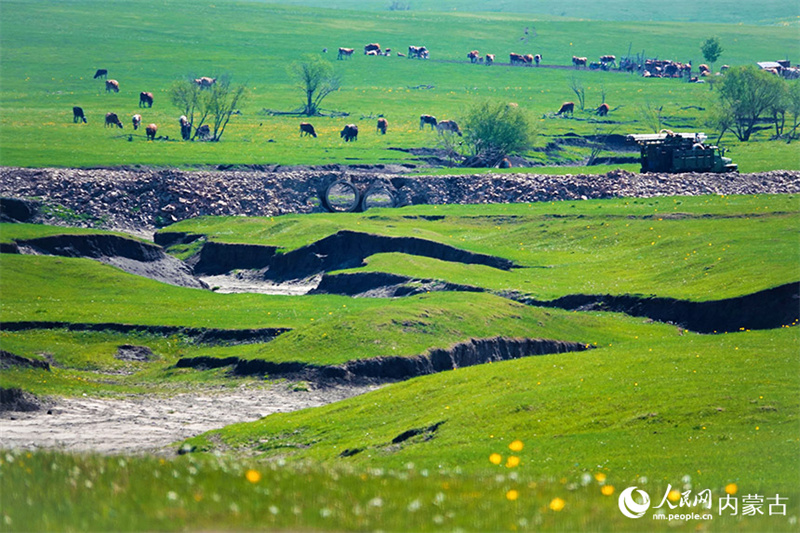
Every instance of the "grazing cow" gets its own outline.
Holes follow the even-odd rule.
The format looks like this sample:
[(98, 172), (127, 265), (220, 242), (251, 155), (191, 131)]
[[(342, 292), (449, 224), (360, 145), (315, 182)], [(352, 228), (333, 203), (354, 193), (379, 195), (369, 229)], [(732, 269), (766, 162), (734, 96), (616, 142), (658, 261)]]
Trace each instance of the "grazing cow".
[(354, 51), (354, 49), (340, 47), (338, 51), (338, 55), (336, 59), (341, 60), (349, 58), (353, 55)]
[(408, 58), (428, 59), (429, 53), (425, 46), (409, 46), (408, 51)]
[(592, 70), (597, 70), (602, 68), (603, 66), (601, 63), (597, 62), (590, 62), (588, 66), (589, 69)]
[(318, 137), (312, 124), (304, 122), (300, 123), (300, 124), (300, 136), (306, 136), (310, 135), (315, 138)]
[(196, 84), (202, 89), (209, 88), (216, 83), (217, 78), (202, 77), (193, 80), (195, 84)]
[[(380, 54), (381, 50), (380, 44), (376, 43), (370, 43), (364, 47), (364, 54), (367, 55), (376, 55)], [(369, 52), (375, 52), (375, 54), (369, 54)]]
[(187, 117), (182, 115), (179, 119), (180, 126), (181, 130), (181, 135), (184, 140), (189, 140), (191, 136), (191, 125)]
[(426, 114), (420, 115), (420, 129), (423, 129), (426, 124), (430, 125), (432, 131), (437, 125), (437, 121), (436, 117)]
[(108, 80), (105, 82), (105, 86), (106, 92), (110, 92), (112, 91), (116, 93), (120, 92), (119, 91), (119, 85), (118, 81), (111, 79), (113, 80)]
[(358, 129), (357, 125), (353, 124), (347, 124), (340, 133), (340, 137), (342, 137), (345, 142), (353, 141), (357, 140), (358, 133)]
[(596, 114), (599, 116), (607, 116), (607, 115), (609, 111), (609, 105), (606, 103), (602, 103), (596, 110)]
[(384, 118), (379, 118), (377, 122), (377, 129), (381, 134), (385, 135), (388, 127), (388, 123), (386, 119)]
[(153, 94), (149, 92), (141, 92), (140, 94), (139, 107), (147, 107), (151, 108), (153, 104), (154, 98)]
[(462, 136), (462, 134), (458, 125), (455, 121), (449, 120), (444, 120), (440, 122), (436, 126), (438, 133), (442, 134), (446, 131)]
[(702, 64), (698, 67), (701, 76), (707, 76), (710, 74), (710, 70), (707, 64)]
[(616, 64), (616, 57), (613, 55), (604, 55), (600, 57), (600, 59), (601, 63), (610, 65), (612, 64)]
[(146, 134), (147, 140), (155, 140), (156, 135), (157, 133), (157, 129), (158, 129), (156, 124), (150, 123), (146, 128)]
[(541, 54), (538, 54), (534, 55), (534, 61), (537, 67), (540, 63), (542, 59), (542, 58)]
[(586, 57), (582, 57), (572, 56), (572, 62), (575, 67), (575, 68), (579, 68), (581, 66), (586, 67), (587, 63), (587, 59)]
[(197, 128), (196, 132), (196, 136), (202, 140), (206, 140), (210, 139), (211, 135), (210, 128), (208, 125), (202, 125), (201, 127)]
[(567, 102), (563, 103), (556, 115), (567, 114), (568, 114), (572, 115), (574, 110), (574, 102)]
[(523, 56), (520, 54), (514, 53), (510, 53), (509, 58), (510, 56), (510, 64), (513, 65), (520, 64), (524, 64), (525, 61)]
[(486, 54), (485, 59), (485, 63), (487, 66), (492, 64), (495, 60), (495, 55), (493, 54)]
[(73, 122), (76, 123), (80, 122), (87, 123), (87, 120), (84, 114), (84, 112), (82, 108), (74, 105), (73, 110)]
[(727, 71), (730, 68), (729, 65), (725, 64), (720, 67), (720, 72), (723, 73)]
[(138, 126), (139, 127), (141, 123), (142, 117), (140, 114), (134, 114), (132, 117), (132, 123), (134, 131), (138, 130)]
[(113, 126), (117, 125), (120, 129), (124, 128), (118, 117), (115, 113), (110, 112), (106, 114), (104, 127)]
[(508, 158), (503, 158), (498, 165), (498, 168), (512, 168), (512, 164)]
[(107, 79), (108, 72), (107, 69), (97, 69), (93, 79), (95, 79), (102, 78)]
[(527, 54), (523, 56), (524, 63), (527, 65), (529, 65), (533, 64), (534, 60), (534, 56), (531, 54)]
[(478, 50), (471, 50), (467, 55), (467, 56), (471, 63), (475, 63), (478, 62), (480, 54)]

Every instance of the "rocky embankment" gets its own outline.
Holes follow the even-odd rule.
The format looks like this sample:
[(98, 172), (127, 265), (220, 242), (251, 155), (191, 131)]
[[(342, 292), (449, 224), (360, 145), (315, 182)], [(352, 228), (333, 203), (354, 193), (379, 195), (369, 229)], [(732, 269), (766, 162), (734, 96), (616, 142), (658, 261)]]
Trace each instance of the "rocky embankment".
[(37, 169), (2, 167), (0, 171), (0, 197), (34, 200), (40, 203), (36, 222), (76, 226), (92, 226), (129, 232), (149, 232), (179, 220), (204, 215), (272, 216), (288, 213), (306, 213), (322, 210), (320, 196), (332, 182), (346, 179), (362, 190), (378, 182), (393, 193), (399, 204), (461, 204), (527, 202), (622, 197), (644, 197), (676, 195), (800, 193), (800, 171), (775, 171), (753, 174), (639, 174), (618, 170), (602, 175), (578, 175), (556, 176), (524, 174), (449, 176), (412, 176), (388, 173), (384, 170), (335, 167), (320, 169), (284, 169), (184, 171), (172, 169)]

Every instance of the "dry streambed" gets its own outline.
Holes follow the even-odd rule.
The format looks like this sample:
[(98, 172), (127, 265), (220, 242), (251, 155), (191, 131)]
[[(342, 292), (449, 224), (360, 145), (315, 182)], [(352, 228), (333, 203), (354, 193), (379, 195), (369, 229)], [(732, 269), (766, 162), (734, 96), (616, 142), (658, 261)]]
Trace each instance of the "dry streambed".
[(0, 412), (0, 448), (53, 448), (74, 451), (94, 451), (104, 453), (155, 453), (167, 451), (170, 444), (216, 428), (239, 422), (253, 421), (273, 413), (286, 412), (323, 405), (373, 390), (377, 386), (338, 386), (306, 390), (295, 390), (284, 382), (271, 385), (245, 385), (231, 389), (180, 394), (169, 397), (151, 395), (126, 397), (121, 399), (105, 399), (85, 397), (50, 400), (38, 410)]

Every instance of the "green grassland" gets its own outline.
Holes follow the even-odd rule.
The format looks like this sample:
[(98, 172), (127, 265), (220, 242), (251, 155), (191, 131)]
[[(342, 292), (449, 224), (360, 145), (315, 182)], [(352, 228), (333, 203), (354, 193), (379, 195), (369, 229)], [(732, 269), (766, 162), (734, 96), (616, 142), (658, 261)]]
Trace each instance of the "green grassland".
[[(111, 397), (211, 390), (261, 382), (261, 378), (231, 376), (226, 369), (200, 370), (174, 367), (179, 358), (202, 356), (331, 364), (385, 355), (416, 355), (466, 339), (496, 336), (551, 338), (585, 343), (594, 348), (584, 352), (527, 358), (420, 377), (322, 408), (269, 417), (198, 436), (185, 443), (197, 452), (172, 460), (14, 452), (0, 457), (0, 487), (5, 530), (111, 530), (140, 530), (281, 528), (285, 529), (496, 530), (642, 530), (617, 510), (616, 495), (626, 486), (638, 485), (658, 499), (669, 486), (711, 490), (716, 500), (732, 482), (744, 493), (756, 492), (790, 497), (787, 517), (715, 517), (710, 531), (792, 530), (791, 516), (797, 516), (798, 327), (705, 336), (641, 318), (602, 312), (573, 312), (527, 306), (487, 293), (432, 293), (391, 300), (322, 295), (300, 297), (218, 293), (163, 285), (87, 259), (2, 254), (0, 321), (122, 322), (135, 324), (227, 328), (289, 327), (293, 330), (266, 344), (208, 345), (183, 336), (46, 330), (0, 332), (0, 347), (18, 355), (51, 361), (51, 371), (12, 367), (0, 373), (0, 387), (20, 387), (37, 395)], [(745, 294), (798, 279), (797, 198), (770, 196), (627, 199), (493, 206), (421, 206), (356, 214), (286, 216), (269, 219), (199, 218), (166, 229), (206, 234), (210, 240), (279, 245), (285, 252), (345, 228), (393, 236), (410, 235), (513, 260), (528, 267), (510, 272), (396, 254), (369, 257), (367, 269), (462, 281), (494, 289), (511, 288), (542, 298), (593, 290), (668, 295), (703, 300)], [(113, 357), (120, 344), (147, 345), (156, 356), (151, 362), (124, 362)], [(5, 224), (0, 227), (4, 241), (56, 233), (57, 228)], [(398, 443), (391, 442), (410, 429), (420, 434)], [(507, 449), (514, 439), (525, 443), (521, 452)], [(567, 503), (561, 512), (548, 506), (559, 499)], [(488, 461), (493, 452), (503, 456), (500, 466)], [(675, 530), (675, 522), (647, 527)]]
[[(649, 132), (642, 120), (642, 105), (663, 106), (664, 126), (682, 130), (705, 130), (704, 116), (716, 96), (707, 86), (682, 83), (676, 80), (648, 80), (615, 72), (577, 72), (572, 69), (489, 67), (468, 64), (465, 52), (476, 48), (507, 62), (508, 52), (541, 53), (545, 64), (570, 65), (571, 56), (625, 55), (628, 51), (684, 61), (702, 62), (699, 46), (710, 35), (718, 35), (726, 49), (719, 63), (744, 64), (792, 56), (797, 47), (796, 31), (792, 27), (674, 22), (610, 22), (500, 13), (361, 12), (285, 6), (254, 2), (223, 1), (204, 5), (183, 1), (171, 2), (168, 8), (145, 1), (110, 3), (83, 0), (66, 2), (4, 1), (0, 44), (3, 50), (0, 93), (0, 161), (5, 165), (50, 166), (278, 164), (381, 163), (413, 160), (414, 156), (389, 148), (437, 147), (437, 134), (419, 130), (418, 115), (429, 112), (441, 118), (459, 118), (472, 103), (485, 98), (517, 103), (532, 116), (539, 134), (535, 146), (541, 150), (553, 136), (571, 132), (581, 134)], [(168, 88), (183, 77), (227, 74), (247, 87), (249, 95), (219, 143), (179, 142), (178, 110), (169, 103)], [(349, 113), (348, 117), (314, 117), (319, 139), (299, 138), (299, 117), (271, 116), (264, 111), (297, 109), (302, 96), (287, 74), (287, 66), (307, 53), (321, 54), (323, 47), (343, 79), (343, 87), (324, 102), (325, 109)], [(769, 140), (769, 130), (757, 135), (758, 142), (741, 144), (725, 139), (742, 171), (800, 168), (795, 146)], [(409, 44), (425, 44), (431, 51), (431, 61), (414, 61), (396, 57), (366, 57), (357, 53), (348, 61), (335, 61), (335, 50), (340, 46), (357, 48), (374, 41), (403, 52)], [(569, 86), (573, 76), (586, 88), (586, 109), (569, 118), (551, 117), (563, 101), (576, 99)], [(589, 155), (582, 149), (550, 153), (535, 151), (528, 156), (543, 165), (577, 164)], [(129, 116), (141, 112), (144, 123), (157, 122), (162, 140), (146, 143), (143, 132), (133, 133)], [(95, 68), (106, 68), (121, 85), (120, 94), (105, 93), (102, 80), (92, 80)], [(362, 126), (358, 143), (343, 143), (337, 133), (347, 121)], [(126, 125), (124, 130), (103, 128), (103, 115), (115, 111)], [(591, 112), (604, 97), (613, 110), (607, 119), (599, 120)], [(374, 132), (374, 118), (380, 114), (389, 119), (389, 134), (381, 137)], [(152, 109), (138, 108), (138, 92), (153, 91), (156, 103)], [(88, 115), (89, 124), (73, 124), (70, 108), (80, 104)], [(534, 27), (536, 35), (525, 40), (525, 27)]]

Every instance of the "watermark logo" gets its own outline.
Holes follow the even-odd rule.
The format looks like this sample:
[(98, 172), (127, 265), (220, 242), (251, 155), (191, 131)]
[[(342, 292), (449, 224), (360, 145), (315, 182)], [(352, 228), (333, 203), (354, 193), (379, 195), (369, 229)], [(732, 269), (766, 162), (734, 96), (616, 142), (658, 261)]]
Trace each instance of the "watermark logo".
[[(650, 507), (650, 497), (645, 491), (637, 489), (637, 486), (627, 488), (620, 493), (618, 503), (620, 511), (627, 517), (636, 519), (642, 517)], [(638, 503), (633, 499), (633, 491), (636, 491), (641, 499), (643, 503)]]

